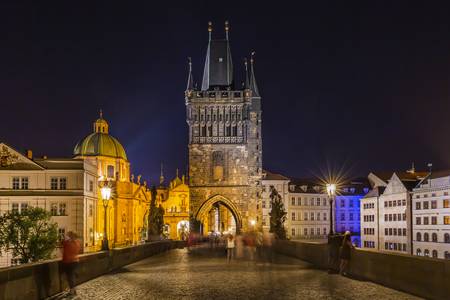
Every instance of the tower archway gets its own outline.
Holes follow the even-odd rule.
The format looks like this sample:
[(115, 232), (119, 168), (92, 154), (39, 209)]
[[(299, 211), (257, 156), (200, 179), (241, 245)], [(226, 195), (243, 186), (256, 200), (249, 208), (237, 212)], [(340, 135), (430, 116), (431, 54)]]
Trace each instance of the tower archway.
[(202, 235), (212, 231), (221, 232), (229, 232), (240, 233), (242, 226), (242, 218), (236, 205), (226, 197), (219, 195), (215, 195), (204, 201), (197, 211), (194, 215), (196, 220), (200, 221)]

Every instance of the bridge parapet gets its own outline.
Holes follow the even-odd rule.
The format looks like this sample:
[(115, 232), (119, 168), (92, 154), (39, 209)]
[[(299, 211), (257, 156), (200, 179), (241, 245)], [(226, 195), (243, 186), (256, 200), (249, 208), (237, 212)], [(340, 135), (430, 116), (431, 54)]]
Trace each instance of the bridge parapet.
[[(450, 291), (450, 260), (437, 259), (431, 258), (397, 254), (390, 254), (358, 249), (352, 250), (349, 268), (349, 274), (357, 278), (374, 282), (398, 290), (402, 291), (428, 299), (449, 299)], [(293, 241), (278, 241), (275, 247), (277, 253), (295, 257), (305, 261), (309, 262), (319, 268), (328, 268), (328, 245), (321, 243), (295, 242)]]
[[(67, 288), (67, 282), (64, 275), (61, 272), (61, 268), (60, 259), (41, 262), (0, 269), (0, 299), (10, 300), (15, 299), (43, 299), (58, 294)], [(76, 271), (76, 285), (99, 276), (118, 269), (124, 266), (151, 256), (162, 252), (177, 248), (183, 248), (186, 242), (180, 241), (158, 241), (135, 246), (114, 249), (109, 252), (105, 251), (80, 255), (80, 261)]]

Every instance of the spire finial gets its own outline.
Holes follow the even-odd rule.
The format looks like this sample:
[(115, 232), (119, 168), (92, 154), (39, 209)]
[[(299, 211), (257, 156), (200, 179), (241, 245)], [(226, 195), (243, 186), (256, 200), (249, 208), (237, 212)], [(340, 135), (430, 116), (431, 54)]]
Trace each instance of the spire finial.
[(212, 22), (210, 20), (208, 23), (209, 40), (211, 40), (212, 28), (213, 30), (212, 26)]
[(103, 119), (103, 112), (101, 108), (99, 112), (100, 119)]
[(160, 172), (160, 176), (159, 181), (160, 179), (160, 185), (162, 185), (164, 181), (163, 168), (163, 164), (161, 161)]
[(246, 57), (244, 58), (245, 74), (245, 78), (244, 89), (250, 89), (250, 83), (248, 69), (248, 61)]
[(227, 21), (225, 21), (225, 25), (226, 39), (227, 41), (229, 38), (229, 28), (230, 30), (229, 22)]
[(180, 177), (179, 176), (179, 170), (180, 169), (176, 168), (176, 178)]

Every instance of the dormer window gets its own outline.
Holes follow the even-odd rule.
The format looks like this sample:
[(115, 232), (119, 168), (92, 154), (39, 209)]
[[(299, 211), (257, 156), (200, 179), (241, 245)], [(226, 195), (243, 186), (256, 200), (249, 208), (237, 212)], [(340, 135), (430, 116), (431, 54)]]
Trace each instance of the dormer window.
[(300, 187), (305, 193), (307, 190), (307, 185), (303, 185)]
[(292, 193), (295, 189), (295, 185), (290, 185), (289, 188), (291, 192), (292, 190)]

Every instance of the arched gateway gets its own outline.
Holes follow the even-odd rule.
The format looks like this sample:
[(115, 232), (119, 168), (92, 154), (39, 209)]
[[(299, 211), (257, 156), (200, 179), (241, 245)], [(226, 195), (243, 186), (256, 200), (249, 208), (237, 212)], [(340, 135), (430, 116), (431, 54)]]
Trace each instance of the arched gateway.
[[(213, 26), (209, 25), (209, 39), (201, 87), (197, 88), (194, 82), (191, 62), (189, 62), (189, 71), (187, 88), (185, 94), (189, 135), (189, 173), (190, 199), (192, 216), (209, 227), (204, 234), (209, 230), (228, 231), (229, 227), (235, 226), (236, 231), (260, 230), (261, 224), (261, 179), (262, 175), (261, 100), (255, 77), (253, 56), (251, 57), (249, 69), (246, 62), (242, 69), (245, 82), (241, 89), (234, 86), (233, 67), (229, 41), (229, 23), (225, 24), (225, 39), (211, 39)], [(229, 212), (233, 217), (235, 224), (223, 219), (229, 216)]]
[[(203, 233), (215, 231), (223, 232), (224, 231), (239, 233), (241, 232), (242, 222), (242, 218), (238, 208), (233, 202), (224, 197), (220, 195), (216, 195), (211, 197), (203, 203), (195, 213), (195, 219), (200, 221), (202, 225), (202, 229)], [(210, 221), (212, 212), (213, 214), (213, 222)], [(226, 210), (225, 214), (221, 207), (222, 207)], [(230, 217), (234, 218), (232, 221)]]

